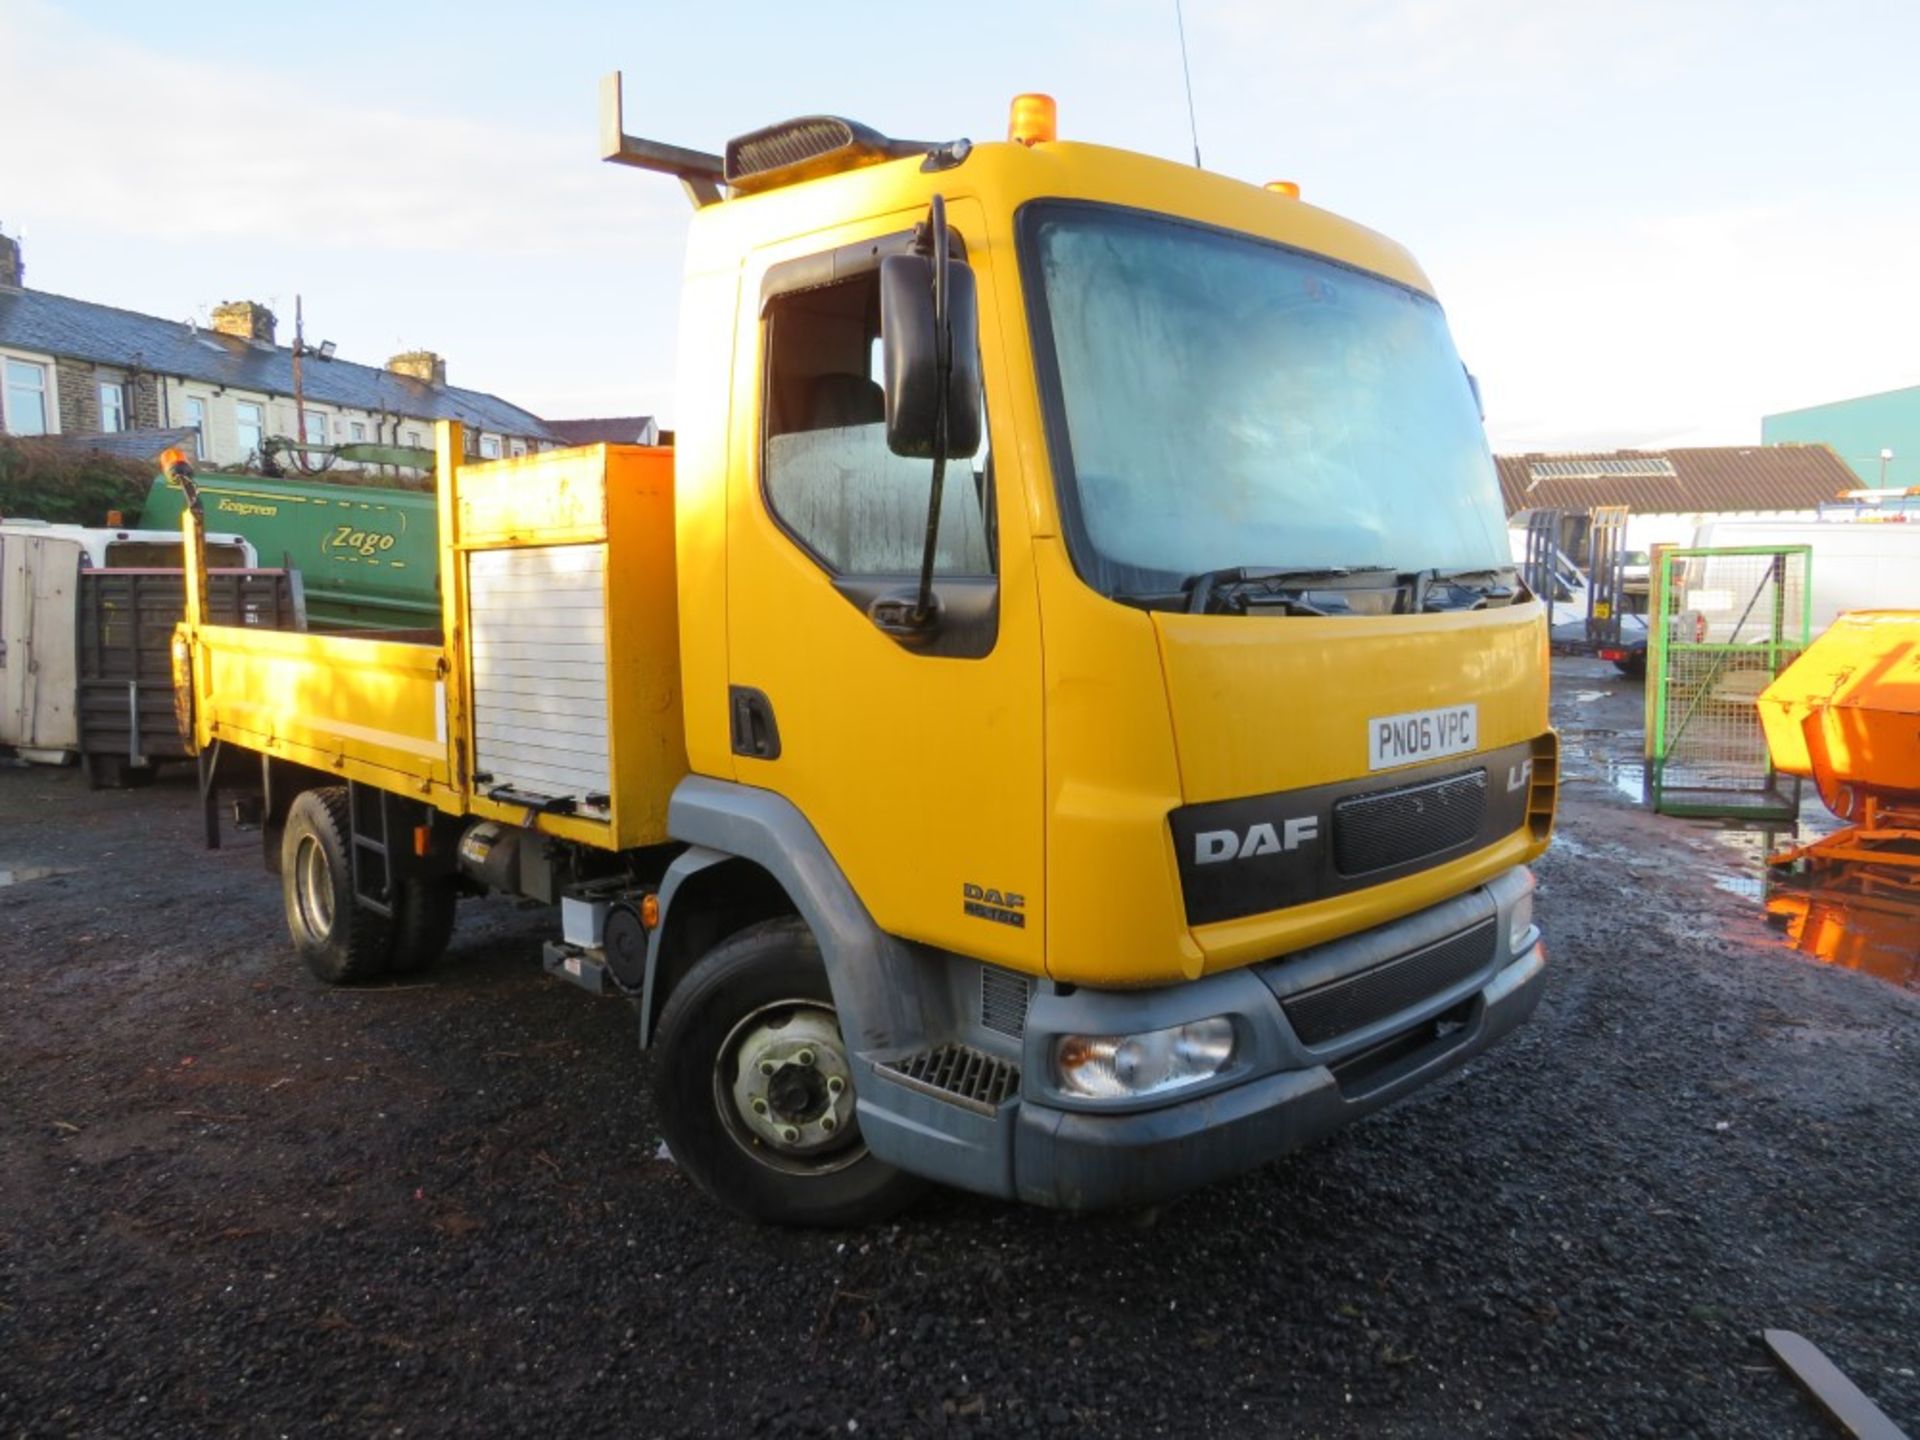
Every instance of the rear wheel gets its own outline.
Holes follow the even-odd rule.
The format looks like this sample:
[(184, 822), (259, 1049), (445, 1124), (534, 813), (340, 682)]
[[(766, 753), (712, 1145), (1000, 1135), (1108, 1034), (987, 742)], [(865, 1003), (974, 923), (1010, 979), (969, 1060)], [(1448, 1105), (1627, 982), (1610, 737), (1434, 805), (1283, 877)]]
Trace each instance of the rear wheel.
[(351, 832), (346, 787), (329, 787), (301, 792), (289, 809), (282, 841), (283, 904), (294, 945), (316, 977), (329, 984), (347, 984), (373, 979), (386, 971), (393, 944), (392, 923), (357, 903), (353, 893), (349, 844)]
[(141, 788), (151, 784), (155, 777), (157, 767), (150, 763), (137, 765), (129, 763), (124, 755), (105, 753), (87, 753), (82, 756), (82, 767), (89, 788), (96, 790)]
[(857, 1226), (891, 1216), (921, 1191), (923, 1182), (878, 1160), (866, 1148), (855, 1111), (852, 1055), (843, 1040), (817, 943), (802, 921), (790, 917), (757, 924), (720, 944), (693, 969), (673, 992), (658, 1027), (660, 1112), (670, 1151), (687, 1174), (715, 1200), (749, 1219), (794, 1225)]
[(453, 876), (414, 877), (401, 882), (395, 905), (392, 950), (387, 965), (396, 974), (414, 974), (426, 970), (442, 957), (450, 940), (455, 921), (458, 890)]

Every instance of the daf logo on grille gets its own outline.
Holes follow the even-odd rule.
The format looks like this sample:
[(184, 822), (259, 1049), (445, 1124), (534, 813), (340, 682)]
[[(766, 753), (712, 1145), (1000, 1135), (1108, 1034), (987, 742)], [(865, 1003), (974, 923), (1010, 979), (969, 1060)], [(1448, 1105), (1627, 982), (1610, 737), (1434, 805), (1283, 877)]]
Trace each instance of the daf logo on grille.
[(1196, 834), (1194, 863), (1203, 865), (1293, 851), (1318, 838), (1320, 821), (1316, 815), (1285, 819), (1278, 825), (1264, 821), (1251, 826), (1243, 835), (1236, 830), (1205, 831)]

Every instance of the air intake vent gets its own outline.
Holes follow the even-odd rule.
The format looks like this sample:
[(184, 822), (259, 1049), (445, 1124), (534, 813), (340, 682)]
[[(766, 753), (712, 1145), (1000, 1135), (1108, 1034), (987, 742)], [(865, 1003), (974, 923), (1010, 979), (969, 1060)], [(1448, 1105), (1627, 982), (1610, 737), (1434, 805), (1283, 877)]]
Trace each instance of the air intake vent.
[(1018, 1093), (1020, 1082), (1019, 1066), (962, 1045), (948, 1044), (912, 1057), (881, 1065), (877, 1068), (911, 1087), (984, 1114), (992, 1114), (1000, 1105)]
[(1333, 851), (1336, 869), (1341, 876), (1356, 876), (1435, 857), (1472, 842), (1482, 828), (1487, 806), (1487, 775), (1483, 769), (1437, 781), (1353, 797), (1338, 802), (1333, 809)]
[(1303, 1045), (1320, 1045), (1409, 1008), (1473, 975), (1493, 959), (1496, 923), (1487, 922), (1426, 948), (1397, 958), (1347, 978), (1302, 992), (1282, 1002), (1286, 1014)]
[(931, 147), (919, 142), (892, 141), (865, 126), (835, 116), (809, 116), (784, 122), (729, 140), (724, 153), (725, 182), (739, 193), (753, 193), (821, 175), (925, 152)]
[(983, 966), (981, 971), (980, 1020), (983, 1027), (1013, 1039), (1023, 1037), (1026, 1015), (1031, 993), (1031, 983), (1026, 977), (990, 966)]

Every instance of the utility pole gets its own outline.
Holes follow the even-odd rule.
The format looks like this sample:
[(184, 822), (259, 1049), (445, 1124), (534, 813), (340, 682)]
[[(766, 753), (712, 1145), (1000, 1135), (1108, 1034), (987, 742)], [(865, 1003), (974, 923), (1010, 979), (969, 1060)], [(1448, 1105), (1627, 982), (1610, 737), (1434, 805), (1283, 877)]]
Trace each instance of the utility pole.
[(297, 466), (304, 472), (310, 470), (308, 455), (304, 448), (308, 438), (303, 386), (302, 364), (305, 351), (304, 338), (302, 297), (296, 293), (295, 337), (292, 349), (293, 380), (296, 406), (296, 422), (298, 430), (295, 452)]

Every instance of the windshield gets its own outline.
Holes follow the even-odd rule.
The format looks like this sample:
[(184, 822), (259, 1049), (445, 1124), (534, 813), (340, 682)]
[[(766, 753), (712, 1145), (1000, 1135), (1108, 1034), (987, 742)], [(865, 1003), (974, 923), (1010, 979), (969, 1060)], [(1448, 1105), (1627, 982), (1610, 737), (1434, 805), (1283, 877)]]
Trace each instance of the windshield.
[(1161, 591), (1222, 567), (1505, 568), (1512, 563), (1495, 476), (1473, 392), (1436, 301), (1387, 280), (1243, 235), (1091, 204), (1048, 204), (1026, 210), (1021, 223), (1055, 462), (1074, 558), (1083, 577), (1108, 594)]

